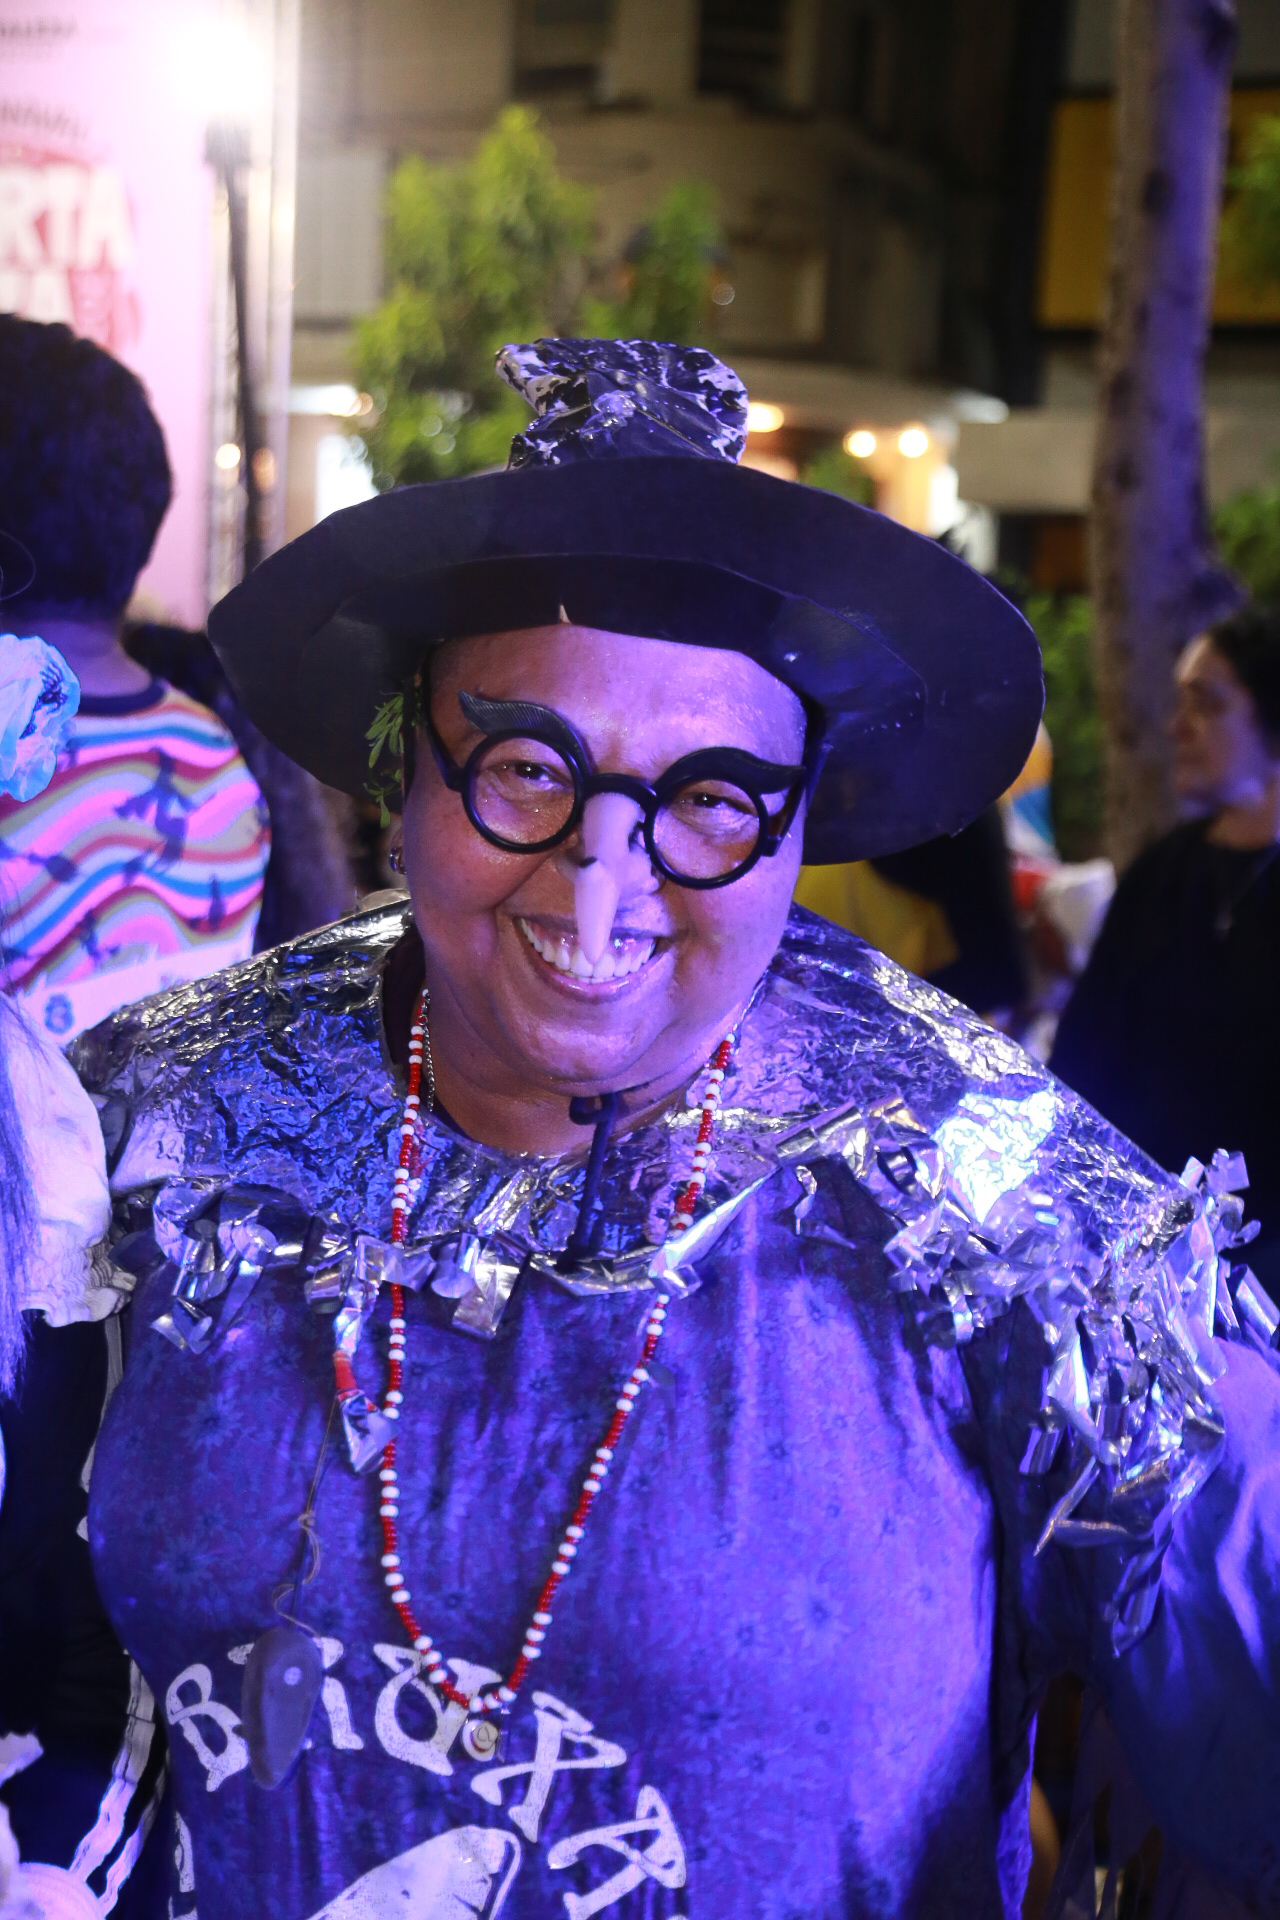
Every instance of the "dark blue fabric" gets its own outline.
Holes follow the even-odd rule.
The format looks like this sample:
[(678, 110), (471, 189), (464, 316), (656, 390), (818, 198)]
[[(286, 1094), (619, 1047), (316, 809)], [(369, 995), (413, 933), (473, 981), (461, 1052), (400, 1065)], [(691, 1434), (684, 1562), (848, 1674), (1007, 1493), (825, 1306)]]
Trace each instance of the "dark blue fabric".
[(86, 1542), (76, 1533), (87, 1506), (80, 1478), (97, 1430), (108, 1371), (103, 1326), (85, 1323), (56, 1328), (30, 1314), (23, 1372), (13, 1397), (0, 1405), (6, 1476), (0, 1515), (0, 1730), (36, 1734), (44, 1753), (33, 1766), (11, 1777), (0, 1790), (23, 1858), (68, 1867), (83, 1834), (93, 1827), (121, 1737), (128, 1695), (127, 1663), (96, 1593)]
[[(286, 1920), (460, 1920), (463, 1914), (703, 1920), (1017, 1915), (1026, 1863), (1028, 1734), (1044, 1681), (1068, 1665), (1100, 1687), (1157, 1817), (1265, 1907), (1280, 1849), (1280, 1379), (1260, 1354), (1228, 1348), (1220, 1414), (1195, 1384), (1210, 1370), (1186, 1318), (1214, 1244), (1205, 1194), (1178, 1188), (990, 1029), (819, 921), (794, 923), (739, 1037), (708, 1199), (730, 1183), (741, 1209), (696, 1266), (701, 1288), (672, 1302), (660, 1356), (675, 1378), (645, 1387), (497, 1759), (469, 1757), (465, 1732), (416, 1671), (379, 1568), (378, 1483), (351, 1475), (332, 1432), (318, 1504), (319, 1570), (301, 1605), (330, 1669), (308, 1749), (277, 1793), (252, 1783), (238, 1717), (243, 1661), (298, 1564), (298, 1522), (330, 1419), (332, 1323), (306, 1306), (299, 1274), (273, 1266), (203, 1355), (177, 1351), (151, 1324), (171, 1304), (172, 1269), (138, 1283), (132, 1348), (96, 1454), (89, 1531), (110, 1619), (154, 1686), (174, 1753), (178, 1856), (171, 1920), (266, 1914)], [(78, 1045), (78, 1066), (103, 1100), (123, 1218), (144, 1212), (155, 1181), (180, 1175), (279, 1180), (371, 1232), (385, 1231), (400, 1097), (382, 1048), (381, 965), (405, 926), (389, 909), (122, 1015)], [(400, 1536), (413, 1603), (446, 1654), (505, 1675), (590, 1459), (640, 1347), (646, 1290), (575, 1295), (536, 1271), (534, 1251), (491, 1345), (449, 1330), (431, 1292), (410, 1297)], [(528, 1248), (571, 1227), (573, 1182), (555, 1199), (556, 1164), (502, 1164), (431, 1127), (413, 1233), (448, 1205), (515, 1207)], [(658, 1125), (617, 1140), (602, 1189), (624, 1246), (674, 1143)], [(897, 1087), (912, 1099), (920, 1163), (940, 1171), (931, 1211), (895, 1149), (870, 1152), (868, 1127)], [(1056, 1544), (1034, 1551), (1071, 1477), (1105, 1452), (1114, 1488), (1095, 1484)], [(1047, 1405), (1088, 1430), (1040, 1474), (1021, 1470)], [(389, 1307), (381, 1302), (357, 1358), (366, 1389), (384, 1385)], [(918, 1275), (964, 1273), (967, 1305), (946, 1309), (900, 1265), (908, 1235)], [(943, 1201), (967, 1227), (970, 1267), (937, 1268)], [(751, 1154), (770, 1126), (800, 1140), (809, 1165)], [(992, 1289), (1033, 1256), (1047, 1280), (994, 1307)], [(845, 1111), (854, 1117), (806, 1140), (794, 1119)], [(1134, 1592), (1111, 1619), (1121, 1574), (1151, 1584)], [(1138, 1425), (1124, 1450), (1111, 1445), (1118, 1412)]]
[[(499, 1827), (524, 1855), (502, 1911), (515, 1919), (561, 1913), (565, 1894), (587, 1896), (629, 1863), (604, 1840), (557, 1869), (553, 1849), (573, 1836), (635, 1820), (638, 1797), (656, 1788), (681, 1838), (689, 1884), (667, 1888), (642, 1876), (622, 1915), (998, 1914), (1017, 1911), (1016, 1865), (999, 1886), (1002, 1816), (993, 1794), (989, 1719), (998, 1532), (955, 1359), (911, 1355), (877, 1247), (879, 1219), (851, 1185), (845, 1200), (864, 1255), (798, 1242), (776, 1211), (796, 1194), (766, 1191), (715, 1259), (704, 1291), (672, 1309), (663, 1353), (676, 1384), (650, 1391), (601, 1497), (533, 1680), (512, 1721), (504, 1764), (533, 1757), (536, 1695), (545, 1692), (594, 1725), (590, 1739), (565, 1738), (561, 1758), (589, 1764), (554, 1776), (536, 1835), (512, 1823), (530, 1788), (522, 1775), (490, 1806), (473, 1787), (486, 1770), (452, 1748), (447, 1776), (421, 1764), (436, 1715), (410, 1679), (390, 1704), (404, 1637), (381, 1585), (375, 1487), (335, 1459), (320, 1493), (321, 1572), (303, 1601), (306, 1623), (344, 1648), (333, 1669), (362, 1748), (337, 1747), (323, 1707), (296, 1776), (269, 1795), (241, 1768), (213, 1786), (191, 1736), (226, 1754), (227, 1735), (203, 1715), (172, 1728), (177, 1803), (191, 1830), (202, 1920), (256, 1911), (305, 1920), (369, 1869), (452, 1827)], [(329, 1411), (330, 1331), (281, 1284), (261, 1290), (222, 1353), (194, 1362), (157, 1337), (139, 1342), (99, 1443), (91, 1524), (99, 1580), (112, 1615), (171, 1717), (204, 1694), (237, 1709), (241, 1671), (227, 1656), (273, 1622), (271, 1591), (293, 1568), (300, 1512)], [(444, 1650), (503, 1669), (513, 1658), (557, 1534), (637, 1350), (643, 1299), (574, 1300), (546, 1283), (528, 1285), (492, 1347), (423, 1326), (411, 1299), (401, 1518), (411, 1591)], [(385, 1364), (385, 1314), (361, 1366), (373, 1381)], [(1020, 1791), (1006, 1817), (1011, 1855), (1024, 1818)], [(626, 1754), (600, 1767), (597, 1740)], [(627, 1842), (641, 1851), (659, 1836), (650, 1827)]]
[[(1069, 1662), (1099, 1674), (1162, 1797), (1209, 1847), (1223, 1812), (1203, 1743), (1223, 1703), (1212, 1665), (1229, 1626), (1231, 1697), (1251, 1687), (1249, 1767), (1231, 1761), (1232, 1847), (1276, 1847), (1280, 1781), (1272, 1623), (1248, 1610), (1276, 1605), (1277, 1474), (1242, 1467), (1280, 1420), (1276, 1377), (1255, 1357), (1233, 1350), (1228, 1379), (1245, 1446), (1179, 1522), (1171, 1555), (1176, 1612), (1117, 1665), (1090, 1615), (1091, 1554), (1030, 1553), (1054, 1481), (1020, 1479), (1007, 1447), (1040, 1382), (1036, 1324), (1019, 1308), (968, 1359), (914, 1350), (886, 1281), (876, 1209), (849, 1183), (844, 1226), (863, 1253), (795, 1239), (781, 1175), (709, 1260), (707, 1285), (671, 1311), (663, 1353), (676, 1381), (649, 1394), (624, 1442), (497, 1765), (529, 1766), (541, 1738), (562, 1769), (478, 1791), (494, 1766), (428, 1747), (437, 1723), (380, 1580), (376, 1489), (334, 1456), (319, 1496), (320, 1573), (303, 1600), (303, 1619), (330, 1642), (331, 1686), (295, 1775), (275, 1794), (254, 1785), (233, 1725), (242, 1669), (228, 1657), (274, 1621), (271, 1594), (295, 1566), (297, 1526), (332, 1397), (329, 1330), (280, 1282), (262, 1287), (222, 1352), (194, 1361), (156, 1337), (139, 1341), (100, 1440), (90, 1524), (98, 1575), (111, 1615), (171, 1719), (176, 1802), (190, 1834), (196, 1890), (173, 1911), (221, 1920), (251, 1912), (308, 1920), (375, 1867), (456, 1829), (488, 1829), (488, 1840), (439, 1839), (443, 1879), (418, 1881), (417, 1905), (372, 1893), (333, 1910), (350, 1916), (503, 1914), (783, 1920), (832, 1915), (1013, 1916), (1026, 1862), (1024, 1735), (1044, 1673)], [(558, 1531), (637, 1349), (643, 1302), (631, 1294), (588, 1303), (527, 1283), (492, 1347), (428, 1326), (411, 1298), (400, 1526), (414, 1604), (446, 1652), (503, 1671), (513, 1658)], [(1209, 1572), (1225, 1538), (1250, 1523), (1253, 1583), (1217, 1588)], [(385, 1378), (386, 1311), (360, 1359), (366, 1380)]]

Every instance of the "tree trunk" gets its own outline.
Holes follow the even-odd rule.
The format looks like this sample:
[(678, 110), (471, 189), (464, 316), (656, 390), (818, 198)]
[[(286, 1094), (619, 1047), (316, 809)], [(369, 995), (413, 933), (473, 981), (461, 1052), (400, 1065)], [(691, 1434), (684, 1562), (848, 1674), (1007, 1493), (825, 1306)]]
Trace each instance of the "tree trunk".
[(1168, 735), (1175, 661), (1186, 642), (1239, 605), (1242, 590), (1216, 559), (1208, 527), (1203, 472), (1202, 371), (1209, 330), (1235, 22), (1234, 0), (1120, 0), (1115, 164), (1109, 287), (1100, 354), (1100, 414), (1093, 480), (1090, 555), (1096, 622), (1096, 661), (1108, 783), (1107, 849), (1121, 870), (1176, 817)]

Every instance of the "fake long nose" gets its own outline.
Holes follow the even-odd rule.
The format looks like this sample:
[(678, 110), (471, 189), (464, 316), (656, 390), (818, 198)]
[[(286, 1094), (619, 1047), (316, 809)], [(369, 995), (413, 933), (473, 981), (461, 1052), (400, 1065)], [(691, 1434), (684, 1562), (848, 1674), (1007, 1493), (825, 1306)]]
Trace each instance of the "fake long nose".
[(648, 854), (638, 856), (631, 846), (632, 833), (644, 814), (636, 802), (619, 793), (602, 793), (590, 798), (584, 810), (581, 832), (584, 857), (574, 876), (575, 912), (578, 942), (586, 961), (594, 968), (606, 950), (620, 898), (639, 856), (648, 869)]

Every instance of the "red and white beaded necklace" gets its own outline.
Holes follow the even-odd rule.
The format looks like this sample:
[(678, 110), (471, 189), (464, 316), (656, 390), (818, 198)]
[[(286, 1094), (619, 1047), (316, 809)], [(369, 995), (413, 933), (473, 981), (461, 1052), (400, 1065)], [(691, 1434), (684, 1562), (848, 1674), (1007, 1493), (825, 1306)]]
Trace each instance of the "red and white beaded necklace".
[[(427, 1677), (448, 1700), (478, 1715), (503, 1711), (516, 1699), (552, 1623), (552, 1601), (579, 1550), (594, 1500), (599, 1493), (623, 1429), (645, 1382), (662, 1333), (669, 1296), (659, 1293), (646, 1321), (640, 1357), (621, 1389), (612, 1418), (599, 1445), (537, 1601), (518, 1656), (504, 1684), (491, 1691), (467, 1695), (449, 1677), (445, 1659), (412, 1610), (411, 1595), (404, 1583), (398, 1533), (399, 1497), (395, 1439), (385, 1446), (379, 1471), (383, 1578), (413, 1650), (429, 1660)], [(401, 1146), (392, 1201), (391, 1243), (398, 1246), (405, 1241), (411, 1200), (411, 1168), (413, 1143), (421, 1109), (421, 1081), (425, 1053), (428, 1076), (428, 1113), (434, 1097), (424, 990), (416, 1005), (410, 1031), (408, 1087), (401, 1123)], [(731, 1038), (723, 1040), (710, 1064), (690, 1175), (674, 1202), (667, 1237), (687, 1232), (707, 1176), (716, 1114), (732, 1050)], [(398, 1420), (403, 1402), (403, 1368), (407, 1329), (403, 1287), (392, 1284), (388, 1384), (381, 1411), (388, 1420)], [(353, 1391), (354, 1381), (346, 1355), (334, 1353), (339, 1398)]]

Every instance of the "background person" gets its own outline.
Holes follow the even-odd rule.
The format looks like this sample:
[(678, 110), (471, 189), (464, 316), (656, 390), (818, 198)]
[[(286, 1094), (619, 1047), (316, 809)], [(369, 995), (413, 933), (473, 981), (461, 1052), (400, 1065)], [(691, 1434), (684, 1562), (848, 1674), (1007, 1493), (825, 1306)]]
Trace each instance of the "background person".
[(822, 914), (999, 1025), (1007, 1025), (1028, 994), (1028, 976), (1015, 915), (1008, 859), (998, 808), (992, 806), (956, 834), (938, 837), (904, 851), (846, 865), (803, 868), (796, 891), (796, 903)]
[(30, 800), (0, 799), (0, 885), (4, 891), (3, 958), (10, 988), (22, 994), (36, 1021), (62, 1042), (126, 1002), (246, 958), (253, 948), (271, 839), (265, 806), (232, 736), (215, 714), (131, 660), (120, 641), (123, 616), (171, 498), (171, 479), (162, 433), (137, 378), (103, 350), (59, 325), (48, 326), (0, 315), (0, 525), (30, 555), (31, 579), (7, 604), (7, 616), (25, 632), (38, 632), (65, 655), (81, 682), (80, 710), (49, 786)]
[(1273, 1297), (1280, 1296), (1280, 1130), (1277, 1126), (1280, 1046), (1280, 611), (1255, 606), (1193, 641), (1179, 660), (1173, 736), (1178, 795), (1195, 815), (1146, 850), (1123, 877), (1086, 969), (1062, 1017), (1050, 1063), (1056, 1073), (1165, 1167), (1178, 1172), (1192, 1154), (1205, 1161), (1224, 1140), (1245, 1153), (1250, 1178), (1249, 1209), (1263, 1224), (1249, 1259)]
[[(121, 1368), (120, 1293), (104, 1254), (111, 1213), (102, 1140), (95, 1110), (60, 1051), (14, 998), (0, 994), (0, 1494), (0, 1915), (13, 1920), (79, 1913), (92, 1896), (88, 1883), (120, 1840), (127, 1846), (139, 1828), (128, 1790), (111, 1792), (113, 1770), (130, 1722), (130, 1666), (97, 1598), (85, 1532), (85, 1471), (105, 1399)], [(23, 803), (38, 796), (75, 719), (78, 685), (59, 654), (39, 639), (0, 633), (0, 792)], [(146, 1887), (145, 1874), (133, 1876), (115, 1920), (128, 1920)], [(87, 1834), (116, 1839), (80, 1851)], [(77, 1855), (84, 1870), (69, 1881)]]
[(212, 711), (231, 734), (264, 800), (270, 825), (270, 849), (253, 946), (259, 952), (343, 916), (354, 904), (358, 879), (365, 879), (368, 891), (396, 884), (370, 861), (368, 873), (361, 873), (354, 804), (345, 796), (329, 792), (270, 743), (243, 710), (204, 631), (129, 620), (122, 635), (126, 652), (152, 675)]

